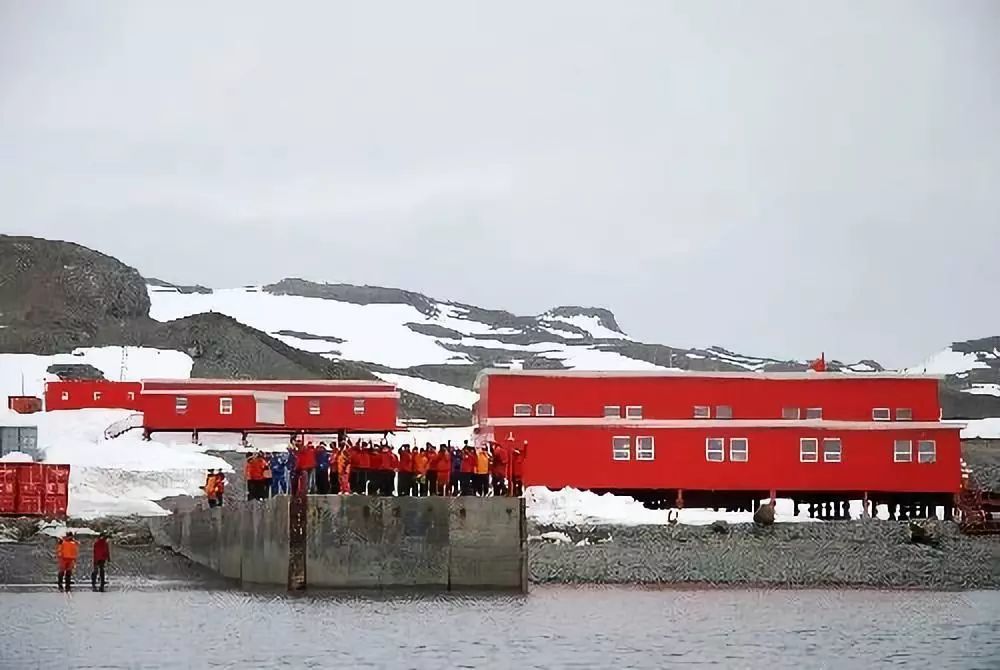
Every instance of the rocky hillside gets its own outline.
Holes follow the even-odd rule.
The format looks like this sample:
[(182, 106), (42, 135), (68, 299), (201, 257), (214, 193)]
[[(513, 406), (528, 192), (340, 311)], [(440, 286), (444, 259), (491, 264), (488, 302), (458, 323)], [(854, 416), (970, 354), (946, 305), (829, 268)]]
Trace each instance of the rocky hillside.
[(942, 409), (947, 417), (974, 419), (1000, 416), (1000, 335), (952, 343), (948, 348), (935, 354), (919, 366), (911, 367), (910, 371), (946, 375), (941, 390)]

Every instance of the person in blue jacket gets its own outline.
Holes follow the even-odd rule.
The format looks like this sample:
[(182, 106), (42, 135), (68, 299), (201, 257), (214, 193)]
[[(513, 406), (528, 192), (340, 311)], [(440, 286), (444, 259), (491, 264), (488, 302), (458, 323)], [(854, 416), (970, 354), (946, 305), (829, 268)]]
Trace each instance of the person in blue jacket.
[(459, 480), (461, 476), (462, 453), (457, 449), (450, 448), (450, 442), (448, 447), (451, 452), (451, 461), (450, 480), (449, 484), (450, 488), (450, 494), (456, 497), (459, 493)]
[(316, 493), (327, 496), (330, 492), (330, 453), (325, 442), (320, 442), (316, 452)]
[(281, 453), (276, 453), (272, 455), (271, 464), (271, 471), (272, 475), (271, 484), (271, 495), (275, 496), (281, 493), (288, 494), (288, 481), (287, 477), (288, 463), (288, 455)]

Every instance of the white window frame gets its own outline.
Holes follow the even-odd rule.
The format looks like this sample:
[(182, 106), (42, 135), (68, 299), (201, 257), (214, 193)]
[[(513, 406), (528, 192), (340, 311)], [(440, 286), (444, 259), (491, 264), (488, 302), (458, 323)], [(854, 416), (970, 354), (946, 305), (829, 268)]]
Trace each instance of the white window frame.
[(69, 401), (70, 395), (68, 391), (62, 391), (61, 394), (61, 400), (65, 401)]
[[(936, 462), (936, 440), (917, 440), (917, 462), (923, 464), (931, 464)], [(930, 455), (930, 460), (925, 459), (924, 445), (930, 445), (929, 455)]]
[[(725, 449), (726, 445), (724, 438), (708, 437), (710, 438), (706, 438), (706, 447), (705, 449), (706, 461), (716, 463), (725, 462), (725, 457), (726, 453)], [(712, 454), (717, 454), (719, 458), (712, 458)], [(713, 444), (718, 444), (717, 448), (713, 448)]]
[[(535, 415), (539, 417), (555, 417), (555, 409), (553, 404), (549, 403), (541, 403), (536, 405), (535, 410)], [(548, 408), (548, 411), (543, 411), (543, 408)]]
[[(655, 460), (655, 441), (653, 436), (638, 436), (636, 439), (635, 450), (636, 454), (635, 461), (651, 461)], [(645, 447), (643, 445), (644, 441), (648, 441)]]
[[(729, 458), (730, 462), (737, 462), (744, 463), (749, 461), (749, 442), (748, 438), (742, 437), (730, 438), (729, 443)], [(734, 445), (737, 443), (742, 443), (742, 448), (734, 451)], [(738, 458), (737, 454), (742, 454), (742, 456)]]
[(627, 436), (613, 436), (612, 441), (612, 459), (616, 461), (631, 461), (631, 437)]
[[(893, 463), (910, 463), (913, 459), (913, 444), (911, 440), (896, 439), (893, 444)], [(901, 453), (900, 446), (905, 444), (907, 448), (906, 454), (906, 458), (900, 458)]]
[[(801, 420), (801, 408), (797, 407), (783, 407), (781, 416), (782, 420)], [(795, 416), (786, 416), (794, 411)]]
[(531, 404), (523, 403), (515, 403), (513, 406), (513, 417), (528, 417), (532, 416), (532, 410), (533, 408)]
[(703, 405), (695, 405), (693, 409), (693, 418), (698, 419), (711, 419), (711, 406)]
[(308, 401), (308, 414), (314, 416), (321, 415), (321, 401), (317, 398), (309, 398)]
[[(815, 463), (819, 461), (819, 438), (808, 437), (810, 438), (800, 438), (800, 463)], [(807, 450), (806, 446), (811, 446), (811, 449)]]
[(94, 391), (93, 394), (93, 399), (94, 401), (98, 401), (100, 400), (102, 396), (102, 392), (100, 391)]
[(233, 397), (219, 397), (219, 415), (233, 415)]
[(631, 420), (639, 420), (643, 419), (643, 406), (625, 406), (625, 418)]
[[(717, 405), (714, 409), (716, 419), (728, 420), (733, 418), (732, 406), (726, 405)], [(726, 411), (719, 411), (724, 410)]]
[(135, 400), (135, 393), (136, 392), (131, 391), (127, 392), (127, 398), (130, 402)]
[[(896, 408), (895, 413), (895, 417), (897, 421), (912, 421), (913, 419), (912, 408)], [(901, 416), (901, 412), (907, 413), (905, 416)]]
[(889, 408), (881, 407), (873, 408), (872, 413), (872, 421), (891, 421), (891, 411)]
[(806, 409), (805, 418), (808, 420), (823, 420), (823, 407), (811, 407)]
[(177, 396), (174, 398), (175, 402), (175, 414), (186, 414), (188, 410), (189, 406), (189, 402), (187, 396)]
[(364, 415), (366, 411), (366, 402), (364, 398), (356, 398), (353, 402), (353, 411), (355, 415)]
[[(823, 463), (838, 463), (842, 462), (842, 456), (843, 446), (841, 438), (824, 438), (822, 441)], [(836, 443), (837, 448), (836, 452), (829, 452), (826, 445)]]
[(603, 418), (621, 418), (621, 406), (615, 405), (605, 405), (603, 409)]

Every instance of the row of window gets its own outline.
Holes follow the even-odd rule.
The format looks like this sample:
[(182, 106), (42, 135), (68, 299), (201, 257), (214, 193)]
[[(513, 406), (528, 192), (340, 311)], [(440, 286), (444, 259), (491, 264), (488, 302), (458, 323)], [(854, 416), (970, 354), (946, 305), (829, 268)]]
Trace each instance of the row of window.
[[(819, 463), (821, 453), (823, 463), (840, 463), (842, 459), (842, 442), (840, 438), (801, 438), (800, 443), (800, 463)], [(626, 436), (613, 436), (612, 441), (612, 459), (618, 461), (632, 461), (633, 438)], [(639, 436), (634, 438), (635, 447), (634, 456), (636, 461), (652, 461), (655, 457), (655, 441), (653, 436)], [(728, 438), (728, 461), (733, 462), (747, 462), (749, 458), (749, 446), (747, 438)], [(710, 462), (725, 462), (727, 453), (727, 440), (723, 438), (706, 438), (706, 460)], [(917, 463), (934, 463), (936, 459), (936, 443), (932, 440), (917, 440)], [(893, 461), (898, 463), (913, 462), (913, 440), (895, 440)]]
[[(61, 400), (66, 401), (70, 400), (70, 393), (67, 391), (61, 391)], [(101, 400), (102, 396), (102, 391), (94, 391), (93, 394), (93, 400), (97, 401)], [(127, 398), (130, 402), (135, 400), (135, 392), (129, 391), (127, 394)]]
[[(731, 406), (723, 405), (712, 406), (708, 405), (694, 405), (693, 410), (693, 419), (733, 419), (733, 411)], [(513, 405), (513, 417), (527, 417), (531, 416), (548, 417), (556, 416), (554, 405), (546, 403), (533, 406), (526, 403), (518, 403)], [(819, 420), (823, 418), (823, 408), (819, 407), (804, 408), (794, 407), (784, 407), (782, 411), (782, 420)], [(891, 408), (873, 408), (872, 413), (872, 421), (890, 421), (894, 418)], [(643, 406), (624, 406), (624, 419), (643, 419)], [(622, 418), (622, 405), (605, 405), (603, 412), (604, 418)], [(895, 408), (895, 421), (912, 421), (912, 408)]]
[[(233, 398), (229, 397), (221, 397), (219, 400), (219, 415), (229, 415), (233, 414)], [(186, 414), (188, 409), (188, 401), (187, 397), (179, 396), (175, 398), (175, 412), (178, 414)], [(319, 399), (310, 399), (308, 402), (308, 413), (311, 415), (321, 415), (321, 405)], [(355, 415), (361, 415), (365, 414), (365, 399), (354, 399), (353, 408)]]

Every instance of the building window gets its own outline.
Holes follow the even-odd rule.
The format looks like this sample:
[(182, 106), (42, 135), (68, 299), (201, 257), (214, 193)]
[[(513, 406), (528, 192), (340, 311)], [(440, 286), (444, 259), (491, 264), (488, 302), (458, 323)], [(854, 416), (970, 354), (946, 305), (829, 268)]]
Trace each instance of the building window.
[(894, 444), (894, 462), (899, 463), (912, 461), (912, 444), (910, 440), (896, 440)]
[(918, 463), (934, 463), (936, 460), (936, 443), (932, 440), (920, 440), (918, 443)]
[(308, 402), (308, 413), (311, 415), (321, 415), (321, 405), (319, 399), (310, 399)]
[(896, 421), (912, 421), (912, 408), (896, 408)]
[(636, 461), (650, 461), (654, 460), (654, 438), (651, 436), (641, 436), (636, 438)]
[(730, 441), (729, 457), (731, 462), (748, 462), (748, 438), (732, 438)]
[(127, 393), (127, 397), (129, 401), (134, 401), (135, 399), (135, 393), (130, 391), (130, 392)]
[(818, 462), (818, 439), (814, 438), (800, 438), (800, 462), (807, 463)]
[(823, 440), (823, 462), (837, 463), (841, 462), (842, 452), (842, 444), (840, 438), (828, 438)]
[(186, 414), (188, 407), (188, 398), (181, 396), (175, 398), (175, 412), (178, 414)]
[(807, 408), (806, 411), (805, 418), (808, 420), (819, 420), (823, 418), (823, 408)]
[(621, 414), (621, 410), (620, 406), (604, 406), (603, 413), (604, 418), (620, 418)]
[(643, 417), (643, 410), (642, 406), (627, 406), (626, 408), (625, 415), (626, 419), (632, 419), (641, 420)]
[(613, 438), (613, 460), (622, 461), (626, 461), (630, 460), (630, 437), (626, 436), (617, 436)]
[(693, 416), (697, 419), (709, 419), (711, 415), (711, 410), (710, 406), (703, 406), (695, 405), (694, 410)]
[(536, 415), (540, 417), (551, 417), (555, 416), (554, 405), (550, 404), (537, 404), (535, 410), (536, 408)]
[(219, 413), (222, 415), (231, 415), (233, 412), (233, 399), (228, 397), (223, 397), (219, 399)]
[(69, 401), (70, 395), (68, 391), (63, 391), (61, 394), (61, 400), (65, 401)]
[(732, 406), (715, 406), (715, 415), (717, 419), (732, 419)]
[(786, 407), (782, 409), (782, 419), (789, 420), (798, 420), (800, 417), (800, 409), (796, 407)]
[(93, 399), (94, 401), (98, 401), (102, 398), (102, 393), (99, 391), (95, 391), (93, 394)]
[(529, 404), (515, 404), (513, 407), (513, 416), (518, 417), (532, 416), (532, 406)]
[(354, 415), (361, 415), (365, 414), (365, 399), (354, 399)]
[(891, 416), (889, 408), (874, 408), (872, 413), (872, 417), (874, 421), (887, 421), (891, 420)]
[(725, 459), (725, 440), (721, 438), (708, 438), (706, 441), (706, 460), (710, 462), (723, 462)]

